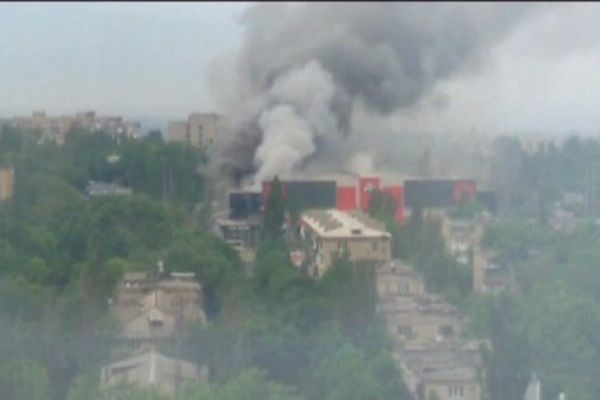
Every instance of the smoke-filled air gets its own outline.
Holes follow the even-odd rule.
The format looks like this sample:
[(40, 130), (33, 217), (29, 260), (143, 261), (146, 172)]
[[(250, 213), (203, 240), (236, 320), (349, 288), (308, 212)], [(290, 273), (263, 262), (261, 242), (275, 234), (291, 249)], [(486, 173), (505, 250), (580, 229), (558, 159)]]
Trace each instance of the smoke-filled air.
[(342, 149), (336, 144), (353, 134), (352, 114), (359, 106), (364, 112), (385, 116), (412, 106), (430, 94), (438, 82), (448, 79), (464, 71), (473, 71), (485, 65), (485, 57), (490, 47), (503, 37), (531, 10), (532, 6), (497, 4), (461, 4), (409, 4), (357, 3), (347, 4), (316, 4), (259, 4), (247, 10), (242, 19), (245, 29), (245, 37), (240, 51), (214, 63), (211, 79), (218, 82), (218, 97), (228, 119), (227, 133), (222, 135), (221, 152), (217, 167), (224, 178), (232, 179), (236, 185), (254, 185), (277, 174), (287, 176), (300, 172), (308, 163), (332, 158), (352, 161), (354, 154), (334, 154)]

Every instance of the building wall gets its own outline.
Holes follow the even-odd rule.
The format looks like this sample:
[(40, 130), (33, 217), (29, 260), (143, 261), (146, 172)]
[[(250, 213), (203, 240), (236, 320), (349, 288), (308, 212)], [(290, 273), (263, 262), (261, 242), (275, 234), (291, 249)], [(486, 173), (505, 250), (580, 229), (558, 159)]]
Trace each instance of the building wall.
[(218, 114), (208, 113), (191, 113), (187, 122), (187, 132), (189, 139), (189, 144), (200, 147), (206, 147), (214, 145), (218, 132), (219, 118)]
[(448, 217), (442, 217), (441, 233), (444, 239), (447, 250), (463, 264), (467, 264), (470, 252), (473, 251), (473, 253), (479, 251), (485, 228), (484, 223), (476, 220), (462, 222)]
[(477, 250), (474, 251), (473, 264), (473, 290), (477, 293), (481, 293), (485, 292), (485, 270), (487, 261), (481, 251)]
[(357, 194), (356, 187), (352, 186), (338, 186), (337, 190), (336, 209), (343, 211), (351, 211), (357, 209)]
[(167, 130), (167, 135), (168, 141), (175, 141), (186, 142), (188, 141), (187, 136), (187, 122), (176, 121), (178, 122), (169, 122)]
[[(436, 343), (442, 340), (452, 340), (458, 337), (462, 334), (462, 326), (461, 321), (455, 316), (449, 315), (424, 314), (413, 312), (389, 317), (389, 322), (393, 324), (394, 328), (394, 336), (406, 344), (427, 344)], [(442, 331), (442, 327), (450, 327), (452, 331), (451, 335), (444, 335)]]
[(389, 238), (341, 238), (339, 239), (325, 239), (320, 241), (320, 248), (317, 253), (317, 260), (318, 276), (322, 276), (331, 266), (335, 260), (337, 256), (341, 254), (343, 248), (346, 247), (349, 253), (349, 259), (352, 261), (389, 261), (391, 258), (391, 244)]
[(126, 136), (130, 137), (135, 135), (139, 129), (139, 123), (135, 122), (125, 121), (123, 117), (115, 116), (98, 116), (93, 112), (81, 112), (77, 113), (73, 116), (66, 116), (48, 117), (44, 111), (34, 111), (30, 117), (13, 117), (11, 121), (13, 126), (23, 129), (36, 129), (41, 131), (40, 143), (47, 140), (54, 140), (60, 145), (64, 144), (66, 133), (72, 128), (88, 129), (93, 131), (104, 130), (110, 134), (118, 137), (122, 136)]
[(370, 198), (370, 192), (373, 190), (378, 190), (380, 187), (380, 179), (377, 177), (360, 177), (359, 182), (359, 206), (362, 211), (367, 212), (368, 210)]
[(14, 168), (10, 167), (0, 168), (0, 201), (3, 201), (12, 198), (14, 191)]
[(396, 209), (394, 216), (395, 221), (401, 225), (404, 221), (404, 194), (402, 186), (396, 185), (398, 186), (388, 186), (383, 188), (384, 191), (388, 193), (394, 198)]
[(469, 180), (465, 179), (463, 180), (458, 180), (454, 182), (454, 189), (453, 193), (454, 201), (458, 204), (463, 199), (469, 199), (471, 200), (475, 198), (476, 192), (476, 182), (473, 180)]
[(411, 297), (423, 295), (425, 294), (425, 289), (424, 282), (419, 278), (415, 276), (404, 274), (395, 275), (387, 274), (382, 278), (377, 280), (377, 288), (379, 296), (383, 298), (394, 296), (407, 297)]
[[(451, 383), (441, 382), (432, 382), (430, 383), (425, 383), (425, 391), (426, 395), (425, 400), (432, 398), (433, 391), (437, 394), (439, 400), (481, 400), (481, 390), (480, 385), (476, 382)], [(462, 389), (462, 396), (452, 396), (451, 394), (454, 390), (455, 394), (458, 389)]]
[[(282, 197), (288, 204), (288, 206), (297, 207), (303, 209), (334, 208), (336, 205), (336, 182), (332, 180), (289, 180), (285, 181), (280, 181), (281, 185)], [(262, 181), (261, 203), (265, 205), (270, 197), (272, 188), (272, 181)]]

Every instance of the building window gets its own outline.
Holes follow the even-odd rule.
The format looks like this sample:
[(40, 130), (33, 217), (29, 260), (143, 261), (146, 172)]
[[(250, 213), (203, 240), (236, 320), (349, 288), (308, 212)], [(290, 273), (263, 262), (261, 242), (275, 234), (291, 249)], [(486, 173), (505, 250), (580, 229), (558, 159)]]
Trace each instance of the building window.
[(439, 332), (441, 336), (445, 337), (449, 337), (453, 336), (454, 332), (453, 327), (450, 325), (444, 325), (439, 328)]
[(377, 251), (379, 247), (379, 245), (378, 247), (379, 243), (375, 241), (375, 242), (372, 243), (372, 249), (373, 251)]
[(398, 335), (402, 336), (403, 337), (410, 337), (412, 334), (412, 330), (410, 326), (398, 325), (397, 330)]
[(406, 283), (401, 283), (399, 289), (400, 294), (402, 295), (406, 295), (410, 294), (410, 288), (408, 284)]
[(450, 400), (451, 399), (462, 399), (464, 396), (464, 391), (463, 386), (449, 386), (448, 391)]

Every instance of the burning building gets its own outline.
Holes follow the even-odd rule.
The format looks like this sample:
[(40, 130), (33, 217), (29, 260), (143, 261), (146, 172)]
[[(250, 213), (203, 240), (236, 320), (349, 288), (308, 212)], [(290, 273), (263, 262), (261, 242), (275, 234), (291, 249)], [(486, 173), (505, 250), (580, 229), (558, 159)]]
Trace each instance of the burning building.
[(467, 179), (411, 179), (405, 181), (404, 187), (406, 199), (406, 206), (411, 209), (417, 206), (424, 208), (444, 209), (456, 207), (464, 200), (471, 200), (475, 199), (477, 188), (475, 180)]
[[(335, 208), (337, 200), (337, 185), (335, 180), (286, 180), (281, 182), (282, 194), (287, 203), (288, 207), (301, 210), (304, 209), (318, 209)], [(262, 201), (264, 205), (271, 192), (272, 181), (266, 181), (262, 183)]]

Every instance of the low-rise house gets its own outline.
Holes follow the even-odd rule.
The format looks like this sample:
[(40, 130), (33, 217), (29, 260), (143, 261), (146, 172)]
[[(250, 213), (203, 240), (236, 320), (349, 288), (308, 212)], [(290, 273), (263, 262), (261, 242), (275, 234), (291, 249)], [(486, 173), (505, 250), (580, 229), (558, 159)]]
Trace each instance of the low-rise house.
[(429, 295), (412, 298), (399, 298), (385, 300), (379, 304), (378, 311), (384, 318), (389, 330), (396, 341), (406, 347), (417, 345), (436, 345), (440, 343), (457, 341), (462, 333), (465, 317), (459, 309)]
[(499, 264), (496, 260), (498, 255), (491, 251), (475, 251), (473, 259), (473, 290), (478, 293), (497, 293), (512, 289), (514, 286), (514, 278), (512, 269), (508, 266)]
[(239, 246), (249, 248), (254, 248), (258, 245), (260, 238), (260, 221), (258, 218), (241, 220), (222, 218), (215, 219), (215, 232), (225, 241), (234, 247)]
[(151, 346), (158, 341), (170, 338), (178, 327), (190, 323), (204, 323), (206, 319), (202, 307), (202, 288), (196, 281), (193, 273), (172, 273), (167, 276), (154, 275), (143, 273), (127, 273), (117, 288), (115, 300), (111, 308), (123, 326), (121, 338), (131, 343), (137, 348)]
[(101, 386), (104, 388), (114, 387), (120, 383), (125, 383), (143, 387), (150, 386), (155, 388), (162, 393), (170, 396), (175, 395), (183, 382), (187, 380), (199, 380), (205, 382), (208, 380), (208, 370), (206, 366), (199, 368), (196, 364), (178, 359), (167, 357), (159, 353), (154, 352), (151, 352), (114, 363), (102, 368), (101, 373)]
[(380, 263), (391, 260), (391, 234), (379, 223), (360, 211), (353, 211), (345, 212), (334, 209), (326, 210), (312, 210), (302, 213), (300, 217), (300, 235), (306, 246), (306, 252), (311, 264), (311, 274), (316, 277), (321, 277), (331, 266), (337, 257), (345, 255), (352, 261), (368, 261)]
[(396, 358), (400, 363), (404, 378), (408, 388), (412, 393), (416, 400), (428, 400), (436, 397), (440, 400), (482, 400), (482, 383), (484, 379), (484, 368), (482, 359), (479, 352), (457, 347), (446, 347), (438, 348), (434, 347), (411, 350), (403, 350)]
[(455, 218), (447, 216), (442, 219), (441, 230), (447, 249), (456, 259), (460, 264), (467, 265), (471, 263), (472, 252), (479, 249), (484, 232), (485, 224), (481, 218)]

